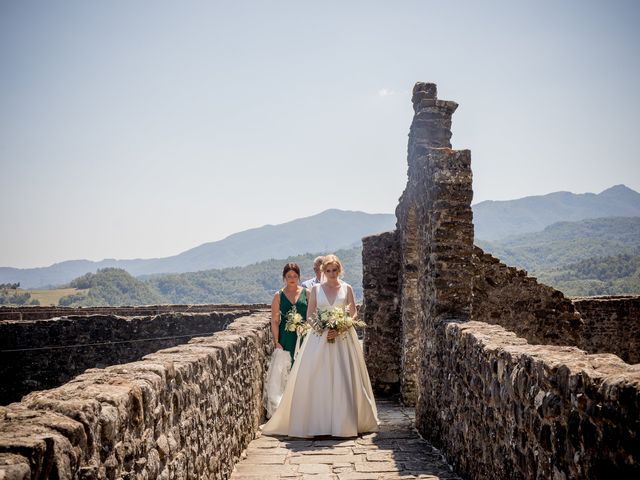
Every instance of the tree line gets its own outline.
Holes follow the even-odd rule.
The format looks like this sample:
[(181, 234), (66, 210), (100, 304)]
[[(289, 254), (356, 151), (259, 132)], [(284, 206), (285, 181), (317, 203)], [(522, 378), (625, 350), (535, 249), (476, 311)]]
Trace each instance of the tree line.
[[(67, 286), (81, 291), (61, 298), (58, 305), (67, 306), (134, 305), (169, 303), (189, 304), (206, 303), (269, 303), (277, 290), (283, 286), (282, 269), (285, 263), (292, 262), (298, 263), (301, 268), (302, 281), (313, 276), (312, 265), (316, 254), (304, 254), (283, 259), (273, 259), (242, 267), (209, 270), (179, 274), (168, 274), (144, 276), (136, 279), (123, 269), (113, 268), (100, 269), (95, 273), (88, 273), (70, 282)], [(343, 262), (345, 269), (344, 280), (351, 284), (358, 300), (362, 298), (361, 263), (361, 247), (336, 252)]]
[[(104, 306), (172, 303), (183, 304), (212, 303), (269, 303), (277, 290), (283, 286), (281, 272), (285, 263), (294, 262), (300, 264), (303, 280), (313, 276), (312, 263), (316, 254), (304, 254), (281, 259), (271, 259), (246, 266), (186, 273), (149, 275), (136, 278), (119, 268), (107, 268), (80, 276), (67, 285), (80, 291), (60, 298), (59, 306)], [(628, 233), (637, 233), (638, 222), (620, 218), (615, 222), (618, 227), (615, 240), (603, 245), (600, 238), (584, 238), (577, 240), (563, 228), (553, 234), (543, 246), (535, 238), (525, 241), (521, 239), (519, 244), (503, 245), (494, 254), (505, 263), (526, 268), (542, 282), (559, 290), (568, 295), (640, 294), (640, 239)], [(353, 286), (358, 301), (362, 300), (362, 250), (360, 246), (335, 252), (343, 261), (345, 268), (345, 280)], [(0, 284), (0, 304), (28, 305), (38, 303), (29, 293), (18, 291), (19, 283)]]
[(15, 283), (4, 283), (0, 284), (0, 305), (40, 305), (40, 303), (37, 299), (33, 299), (29, 292), (19, 292), (20, 282)]

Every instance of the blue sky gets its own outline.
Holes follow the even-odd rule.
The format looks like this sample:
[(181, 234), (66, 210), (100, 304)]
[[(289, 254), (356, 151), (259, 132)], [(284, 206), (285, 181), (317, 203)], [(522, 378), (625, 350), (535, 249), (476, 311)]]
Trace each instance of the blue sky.
[(461, 104), (453, 118), (453, 147), (471, 150), (475, 201), (519, 198), (561, 190), (596, 193), (620, 182), (640, 191), (639, 135), (640, 3), (633, 1), (479, 2), (469, 1), (181, 2), (141, 1), (5, 1), (0, 4), (0, 190), (3, 204), (0, 266), (33, 267), (70, 259), (145, 258), (168, 256), (244, 229), (283, 222), (332, 208), (392, 213), (406, 182), (406, 141), (412, 114), (410, 92), (415, 81), (436, 82), (440, 97)]

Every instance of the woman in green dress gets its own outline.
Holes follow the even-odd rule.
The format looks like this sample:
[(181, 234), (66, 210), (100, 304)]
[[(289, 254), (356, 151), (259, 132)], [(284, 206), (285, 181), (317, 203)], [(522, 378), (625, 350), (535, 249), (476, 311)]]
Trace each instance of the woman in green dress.
[(286, 286), (279, 290), (274, 296), (271, 307), (272, 319), (271, 328), (275, 345), (275, 348), (282, 348), (290, 353), (293, 364), (296, 343), (298, 336), (297, 332), (290, 332), (285, 329), (288, 314), (295, 304), (296, 310), (304, 319), (307, 313), (307, 290), (299, 285), (300, 275), (300, 271), (299, 266), (295, 263), (289, 263), (284, 266), (283, 273), (283, 279)]

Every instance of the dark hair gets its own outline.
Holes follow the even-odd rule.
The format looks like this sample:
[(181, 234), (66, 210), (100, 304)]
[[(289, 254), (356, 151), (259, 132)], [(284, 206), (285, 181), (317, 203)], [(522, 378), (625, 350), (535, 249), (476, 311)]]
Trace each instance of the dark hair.
[(295, 263), (288, 263), (284, 266), (282, 275), (283, 279), (284, 279), (286, 275), (289, 271), (293, 271), (297, 273), (298, 277), (300, 277), (300, 270), (299, 266)]

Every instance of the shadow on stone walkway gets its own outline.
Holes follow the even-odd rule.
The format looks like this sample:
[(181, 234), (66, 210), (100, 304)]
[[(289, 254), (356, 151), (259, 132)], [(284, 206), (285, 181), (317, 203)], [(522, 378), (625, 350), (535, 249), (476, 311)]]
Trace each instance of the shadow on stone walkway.
[(233, 471), (232, 480), (250, 479), (273, 480), (282, 478), (312, 480), (334, 479), (339, 480), (351, 480), (412, 478), (436, 480), (461, 480), (459, 476), (453, 473), (441, 454), (427, 442), (420, 438), (414, 428), (414, 409), (401, 406), (393, 401), (377, 400), (378, 414), (381, 423), (379, 432), (348, 439), (321, 437), (306, 440), (287, 437), (263, 435), (252, 441)]

